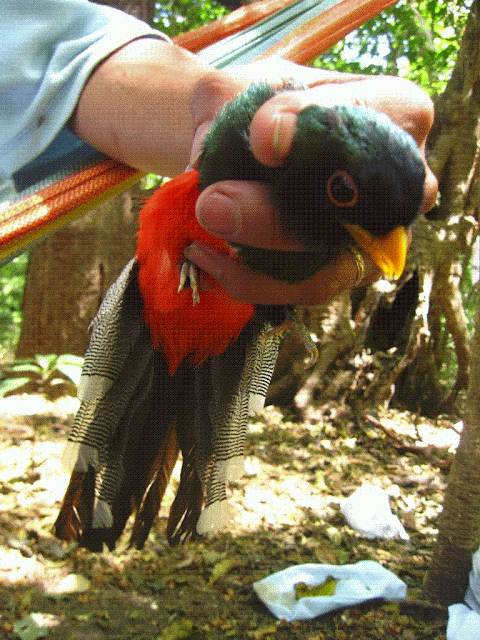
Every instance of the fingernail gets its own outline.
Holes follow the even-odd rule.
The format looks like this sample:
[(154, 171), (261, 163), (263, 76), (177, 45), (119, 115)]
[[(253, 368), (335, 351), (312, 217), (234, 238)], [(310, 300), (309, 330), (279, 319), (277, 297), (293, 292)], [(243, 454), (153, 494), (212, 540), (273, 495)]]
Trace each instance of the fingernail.
[(287, 157), (292, 145), (296, 126), (297, 115), (292, 112), (284, 111), (278, 111), (274, 118), (274, 124), (272, 144), (276, 154), (283, 159)]
[(203, 228), (213, 235), (227, 239), (234, 239), (241, 227), (242, 218), (240, 208), (235, 200), (228, 194), (222, 191), (216, 190), (205, 193), (205, 196), (200, 196), (197, 201), (196, 210), (197, 219)]

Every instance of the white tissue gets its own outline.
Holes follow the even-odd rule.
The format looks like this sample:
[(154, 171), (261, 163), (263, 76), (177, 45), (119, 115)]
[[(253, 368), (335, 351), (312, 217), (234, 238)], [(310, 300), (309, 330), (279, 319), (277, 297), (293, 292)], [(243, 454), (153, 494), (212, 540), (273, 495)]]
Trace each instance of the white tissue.
[(404, 540), (410, 539), (399, 519), (391, 512), (388, 495), (381, 487), (369, 485), (363, 485), (341, 503), (340, 508), (349, 525), (368, 539), (380, 538), (389, 539), (399, 537)]
[(480, 640), (480, 615), (464, 604), (459, 603), (448, 607), (448, 611), (449, 617), (447, 626), (446, 637), (447, 640)]

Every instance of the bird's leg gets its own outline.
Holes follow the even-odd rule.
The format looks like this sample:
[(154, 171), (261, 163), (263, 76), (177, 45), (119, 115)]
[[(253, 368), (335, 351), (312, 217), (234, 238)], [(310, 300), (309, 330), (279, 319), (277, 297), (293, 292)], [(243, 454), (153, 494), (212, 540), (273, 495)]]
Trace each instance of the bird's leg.
[(263, 339), (268, 339), (268, 338), (276, 335), (283, 338), (288, 331), (296, 330), (308, 354), (308, 359), (305, 365), (307, 367), (313, 366), (318, 359), (319, 355), (318, 350), (307, 327), (298, 317), (295, 311), (289, 311), (284, 322), (263, 334)]
[(199, 284), (197, 266), (187, 260), (182, 263), (180, 274), (180, 281), (179, 286), (177, 291), (180, 292), (188, 285), (192, 290), (192, 295), (193, 305), (194, 305), (200, 302)]
[(310, 332), (304, 323), (297, 318), (294, 322), (294, 326), (297, 331), (308, 354), (308, 359), (304, 366), (309, 367), (314, 365), (317, 361), (319, 357), (318, 349), (312, 337)]

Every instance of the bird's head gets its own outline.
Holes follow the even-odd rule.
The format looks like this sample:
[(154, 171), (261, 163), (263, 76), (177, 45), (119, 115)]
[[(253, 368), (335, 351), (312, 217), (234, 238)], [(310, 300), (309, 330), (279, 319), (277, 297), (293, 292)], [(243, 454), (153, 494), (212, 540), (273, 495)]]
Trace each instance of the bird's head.
[[(299, 113), (295, 138), (288, 157), (282, 166), (275, 168), (266, 167), (257, 161), (250, 150), (248, 140), (250, 124), (256, 110), (276, 92), (267, 83), (251, 87), (223, 110), (206, 139), (199, 169), (201, 189), (219, 180), (256, 180), (265, 182), (269, 187), (270, 198), (279, 213), (279, 218), (285, 233), (305, 246), (307, 259), (299, 254), (298, 270), (290, 252), (269, 252), (242, 247), (240, 252), (249, 264), (279, 279), (297, 281), (308, 278), (318, 269), (332, 260), (347, 246), (355, 243), (362, 247), (389, 277), (398, 277), (403, 270), (406, 258), (408, 229), (421, 211), (425, 170), (416, 144), (412, 137), (395, 124), (386, 116), (368, 108), (342, 105), (332, 107), (308, 106)], [(271, 259), (272, 267), (265, 266), (266, 259)]]
[(425, 169), (416, 144), (411, 136), (385, 116), (367, 108), (344, 106), (326, 108), (313, 105), (300, 112), (293, 147), (282, 170), (282, 177), (271, 186), (271, 199), (282, 214), (281, 220), (285, 231), (310, 248), (322, 247), (326, 244), (342, 246), (352, 243), (352, 237), (389, 277), (398, 277), (404, 269), (407, 246), (407, 232), (419, 214), (422, 205)]

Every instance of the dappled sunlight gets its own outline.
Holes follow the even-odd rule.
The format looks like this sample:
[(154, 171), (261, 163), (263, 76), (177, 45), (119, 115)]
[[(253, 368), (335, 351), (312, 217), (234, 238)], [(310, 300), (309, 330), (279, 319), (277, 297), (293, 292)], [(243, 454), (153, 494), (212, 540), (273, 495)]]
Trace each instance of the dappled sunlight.
[[(171, 548), (165, 540), (165, 524), (178, 484), (181, 464), (177, 463), (159, 515), (142, 552), (126, 549), (131, 523), (115, 551), (95, 554), (53, 538), (52, 529), (69, 476), (61, 468), (61, 456), (77, 403), (63, 398), (53, 403), (36, 396), (21, 395), (0, 401), (0, 493), (0, 582), (4, 588), (0, 598), (0, 628), (13, 640), (13, 623), (34, 612), (45, 614), (49, 638), (100, 640), (106, 635), (123, 640), (134, 638), (151, 640), (173, 621), (182, 620), (209, 640), (246, 637), (265, 628), (281, 639), (327, 637), (332, 624), (348, 630), (354, 624), (360, 640), (374, 638), (377, 628), (387, 638), (402, 608), (373, 609), (359, 618), (358, 610), (295, 625), (284, 625), (274, 621), (268, 611), (252, 597), (252, 583), (284, 567), (309, 562), (343, 564), (365, 559), (376, 560), (407, 582), (412, 603), (420, 594), (422, 580), (431, 556), (447, 470), (459, 427), (446, 418), (436, 421), (419, 420), (407, 412), (383, 411), (373, 421), (354, 419), (348, 407), (331, 402), (326, 408), (309, 410), (306, 422), (293, 422), (272, 406), (252, 421), (247, 443), (244, 476), (230, 486), (230, 500), (235, 516), (228, 531)], [(364, 483), (386, 489), (393, 513), (399, 517), (411, 540), (369, 540), (349, 527), (339, 508), (343, 499)], [(402, 629), (413, 625), (418, 640), (432, 640), (443, 622), (426, 622), (420, 615), (415, 622), (403, 616)]]

